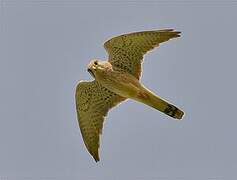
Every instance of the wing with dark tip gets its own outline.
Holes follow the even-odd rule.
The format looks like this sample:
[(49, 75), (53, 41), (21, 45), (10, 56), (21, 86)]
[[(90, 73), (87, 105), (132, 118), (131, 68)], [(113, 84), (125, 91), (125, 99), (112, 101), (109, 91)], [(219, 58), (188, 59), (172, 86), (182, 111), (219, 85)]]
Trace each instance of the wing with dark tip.
[(109, 55), (109, 61), (113, 66), (114, 69), (119, 71), (126, 72), (127, 72), (133, 75), (138, 79), (140, 78), (141, 72), (141, 64), (143, 59), (143, 55), (154, 48), (159, 46), (160, 43), (167, 41), (170, 39), (180, 37), (180, 32), (175, 31), (172, 29), (163, 29), (165, 30), (148, 31), (138, 32), (121, 35), (113, 38), (109, 40), (104, 43), (104, 46), (107, 51)]
[(100, 143), (100, 135), (102, 132), (104, 118), (105, 118), (109, 110), (116, 105), (126, 99), (121, 97), (102, 86), (96, 81), (89, 82), (83, 81), (77, 85), (75, 99), (76, 97), (76, 106), (79, 124), (82, 136), (87, 149), (91, 155), (92, 155), (96, 162), (99, 161), (99, 153), (98, 151)]

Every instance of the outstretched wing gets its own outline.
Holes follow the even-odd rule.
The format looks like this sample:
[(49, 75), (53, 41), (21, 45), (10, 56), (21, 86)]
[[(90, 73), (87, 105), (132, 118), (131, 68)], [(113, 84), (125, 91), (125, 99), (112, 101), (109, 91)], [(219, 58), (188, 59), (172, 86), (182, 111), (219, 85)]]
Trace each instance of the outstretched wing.
[(113, 68), (119, 71), (127, 72), (133, 75), (138, 79), (140, 78), (141, 72), (141, 64), (143, 59), (143, 55), (150, 50), (154, 48), (159, 46), (159, 44), (173, 38), (180, 37), (180, 32), (175, 31), (172, 29), (163, 29), (165, 30), (148, 31), (138, 32), (127, 34), (121, 35), (113, 38), (109, 40), (104, 43), (104, 46), (107, 51), (109, 55), (109, 61), (113, 66)]
[(84, 81), (78, 83), (76, 90), (76, 106), (79, 124), (83, 139), (86, 146), (89, 152), (93, 157), (95, 161), (99, 161), (99, 155), (98, 151), (99, 147), (100, 134), (102, 133), (103, 123), (105, 117), (110, 109), (115, 106), (119, 103), (126, 99), (110, 91), (101, 85), (96, 81), (88, 82)]

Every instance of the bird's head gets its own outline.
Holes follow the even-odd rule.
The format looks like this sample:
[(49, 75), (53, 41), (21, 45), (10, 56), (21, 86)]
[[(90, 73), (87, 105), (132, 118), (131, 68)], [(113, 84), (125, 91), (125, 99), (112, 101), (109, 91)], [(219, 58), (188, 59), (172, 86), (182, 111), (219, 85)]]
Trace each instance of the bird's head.
[(110, 69), (112, 69), (112, 65), (107, 61), (101, 61), (97, 59), (92, 60), (90, 63), (89, 63), (87, 71), (88, 71), (95, 79), (97, 75), (102, 72), (106, 71)]

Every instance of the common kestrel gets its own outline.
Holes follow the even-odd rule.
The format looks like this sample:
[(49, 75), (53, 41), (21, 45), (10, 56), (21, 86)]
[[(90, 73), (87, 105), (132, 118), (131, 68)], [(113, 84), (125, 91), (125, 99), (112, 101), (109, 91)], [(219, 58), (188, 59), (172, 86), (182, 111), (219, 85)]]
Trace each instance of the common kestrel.
[(76, 92), (75, 96), (76, 100), (76, 106), (78, 119), (81, 132), (85, 145), (91, 155), (92, 155), (96, 162), (99, 161), (99, 154), (98, 150), (100, 145), (100, 134), (102, 133), (103, 123), (105, 117), (110, 109), (128, 98), (143, 103), (156, 109), (176, 119), (182, 119), (184, 112), (179, 109), (178, 108), (162, 99), (144, 86), (139, 80), (141, 73), (141, 66), (144, 54), (153, 48), (158, 47), (160, 43), (167, 41), (170, 39), (180, 37), (180, 32), (175, 31), (172, 29), (165, 29), (161, 30), (137, 32), (121, 35), (113, 38), (105, 42), (104, 46), (109, 55), (108, 61), (92, 60), (88, 66), (88, 72), (96, 79), (92, 81), (80, 81), (76, 88)]

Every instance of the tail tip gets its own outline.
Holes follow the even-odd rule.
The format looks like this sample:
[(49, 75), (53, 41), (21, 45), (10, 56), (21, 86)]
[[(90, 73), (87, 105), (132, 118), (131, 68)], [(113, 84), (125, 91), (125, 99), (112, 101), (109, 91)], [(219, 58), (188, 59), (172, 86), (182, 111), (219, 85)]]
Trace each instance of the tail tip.
[(184, 112), (173, 105), (170, 104), (169, 103), (164, 111), (164, 113), (176, 119), (181, 120), (183, 118), (184, 114)]
[(178, 110), (175, 115), (175, 118), (179, 120), (182, 120), (183, 116), (184, 118), (185, 113), (183, 111), (179, 110)]

